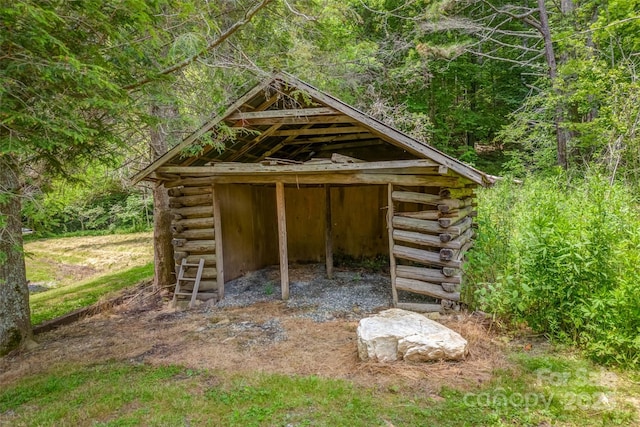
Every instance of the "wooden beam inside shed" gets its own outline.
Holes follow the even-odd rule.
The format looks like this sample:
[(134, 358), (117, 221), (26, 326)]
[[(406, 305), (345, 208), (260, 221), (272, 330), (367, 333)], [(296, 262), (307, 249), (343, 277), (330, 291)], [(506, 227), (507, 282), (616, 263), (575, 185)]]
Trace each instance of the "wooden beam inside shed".
[(282, 299), (286, 301), (289, 297), (289, 284), (288, 261), (287, 239), (286, 216), (285, 204), (284, 183), (282, 182), (276, 182), (276, 201), (277, 209), (278, 231), (280, 268)]
[(213, 214), (214, 225), (215, 247), (216, 266), (217, 274), (216, 274), (218, 298), (221, 301), (224, 297), (224, 288), (225, 284), (224, 275), (223, 246), (222, 229), (220, 204), (216, 189), (216, 185), (212, 184)]
[(321, 107), (319, 108), (296, 109), (274, 110), (246, 112), (240, 112), (232, 114), (224, 120), (245, 120), (267, 118), (304, 117), (326, 115), (334, 115), (339, 114), (334, 108)]
[(344, 134), (365, 133), (369, 134), (368, 130), (362, 127), (356, 126), (344, 126), (340, 127), (315, 128), (301, 129), (297, 129), (279, 130), (272, 133), (272, 136), (287, 136), (310, 135), (323, 135)]
[(394, 229), (393, 224), (393, 218), (395, 213), (392, 195), (393, 193), (393, 184), (389, 183), (388, 186), (388, 199), (387, 222), (389, 245), (390, 272), (393, 304), (394, 308), (398, 306), (398, 296), (396, 286), (396, 261), (393, 249), (394, 245), (393, 234)]
[(328, 279), (333, 279), (333, 253), (332, 230), (332, 216), (331, 193), (331, 186), (325, 183), (325, 197), (326, 201), (325, 214), (325, 254), (326, 272)]

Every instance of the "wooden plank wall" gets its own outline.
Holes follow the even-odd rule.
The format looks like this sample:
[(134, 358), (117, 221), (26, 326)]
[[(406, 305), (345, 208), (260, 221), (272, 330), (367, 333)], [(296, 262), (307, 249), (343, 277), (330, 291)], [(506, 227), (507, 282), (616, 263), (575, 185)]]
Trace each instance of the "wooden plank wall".
[(382, 254), (388, 254), (388, 236), (386, 226), (387, 187), (383, 185), (375, 185), (359, 186), (345, 186), (331, 188), (331, 201), (332, 205), (334, 253), (349, 255), (355, 257), (367, 257)]
[(278, 264), (278, 242), (275, 191), (275, 186), (257, 186), (245, 184), (237, 184), (221, 185), (216, 185), (220, 202), (223, 242), (225, 280), (231, 280), (251, 271), (254, 271), (268, 265)]

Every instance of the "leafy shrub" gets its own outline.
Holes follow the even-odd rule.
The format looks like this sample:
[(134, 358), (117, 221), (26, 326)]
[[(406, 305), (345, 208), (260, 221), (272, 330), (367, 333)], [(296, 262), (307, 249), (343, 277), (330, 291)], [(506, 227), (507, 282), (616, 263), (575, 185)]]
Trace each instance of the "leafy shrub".
[(479, 234), (476, 247), (469, 256), (464, 294), (469, 304), (501, 316), (515, 323), (525, 322), (535, 331), (544, 333), (555, 339), (580, 345), (594, 359), (601, 362), (640, 366), (640, 275), (640, 210), (630, 191), (619, 184), (612, 185), (598, 176), (570, 179), (564, 175), (554, 177), (530, 179), (521, 186), (506, 180), (493, 189), (481, 192), (479, 207)]
[(80, 232), (105, 231), (141, 231), (150, 228), (152, 219), (152, 196), (141, 192), (137, 189), (125, 187), (119, 180), (97, 174), (79, 182), (69, 182), (61, 180), (54, 181), (47, 190), (33, 194), (31, 198), (24, 201), (22, 210), (25, 226), (34, 229), (39, 236), (57, 235)]

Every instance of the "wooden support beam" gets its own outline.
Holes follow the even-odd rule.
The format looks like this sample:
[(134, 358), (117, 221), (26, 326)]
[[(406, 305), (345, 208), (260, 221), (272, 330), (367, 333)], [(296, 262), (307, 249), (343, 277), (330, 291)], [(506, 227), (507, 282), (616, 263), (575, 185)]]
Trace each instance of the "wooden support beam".
[(198, 217), (200, 218), (207, 217), (211, 217), (213, 214), (211, 206), (205, 205), (201, 205), (203, 206), (183, 207), (170, 210), (174, 215), (178, 215), (182, 218), (194, 218)]
[(224, 272), (224, 266), (223, 249), (222, 228), (220, 202), (217, 193), (215, 184), (211, 186), (213, 198), (212, 199), (215, 241), (216, 243), (215, 250), (217, 273), (216, 279), (217, 281), (217, 285), (218, 299), (221, 300), (224, 298), (225, 285)]
[(422, 294), (442, 299), (446, 299), (456, 301), (460, 301), (460, 294), (457, 292), (448, 292), (443, 289), (441, 285), (421, 281), (412, 279), (397, 278), (397, 289)]
[(203, 194), (201, 195), (194, 195), (175, 197), (171, 197), (169, 200), (169, 206), (172, 208), (177, 208), (185, 206), (190, 206), (209, 205), (211, 202), (211, 194)]
[(271, 156), (283, 148), (286, 145), (282, 142), (279, 143), (275, 145), (275, 146), (264, 153), (258, 158), (258, 162), (262, 161), (266, 158)]
[(205, 260), (205, 266), (209, 267), (212, 266), (216, 266), (216, 258), (217, 260), (216, 254), (198, 254), (190, 255), (189, 252), (183, 251), (174, 251), (174, 258), (177, 266), (181, 263), (182, 259), (186, 259), (186, 262), (192, 264), (198, 262), (201, 258)]
[(461, 234), (471, 226), (471, 218), (466, 218), (451, 226), (444, 228), (439, 222), (403, 217), (394, 217), (394, 226), (400, 229), (432, 234), (438, 234), (441, 242), (448, 242)]
[(452, 198), (457, 198), (474, 197), (475, 185), (472, 186), (470, 185), (463, 188), (454, 189), (450, 188), (444, 188), (440, 190), (440, 195), (443, 199)]
[[(336, 135), (316, 137), (300, 138), (290, 140), (287, 144), (290, 145), (327, 143), (327, 144), (317, 148), (317, 151), (328, 151), (332, 149), (339, 149), (354, 148), (359, 146), (363, 143), (367, 143), (367, 145), (382, 145), (386, 143), (373, 134), (363, 133), (357, 133), (359, 134)], [(332, 144), (330, 143), (341, 142), (343, 141), (349, 141), (342, 144)]]
[(227, 120), (245, 120), (265, 118), (275, 118), (298, 117), (303, 117), (327, 115), (334, 115), (341, 114), (333, 108), (323, 107), (317, 108), (292, 109), (278, 110), (270, 110), (247, 112), (240, 112), (232, 114), (224, 119)]
[(179, 238), (199, 240), (204, 240), (208, 239), (215, 240), (215, 232), (213, 228), (201, 228), (199, 229), (186, 229), (182, 231), (175, 233), (173, 237)]
[(458, 268), (462, 265), (461, 261), (455, 260), (445, 261), (441, 260), (438, 252), (433, 252), (425, 250), (402, 246), (394, 245), (392, 252), (395, 256), (399, 258), (416, 262), (427, 265), (442, 266), (453, 267)]
[[(483, 183), (489, 180), (487, 176), (480, 171), (476, 170), (424, 143), (416, 140), (397, 130), (345, 104), (330, 96), (319, 91), (306, 83), (296, 79), (295, 85), (298, 89), (303, 90), (312, 95), (315, 100), (322, 104), (333, 108), (358, 120), (362, 126), (366, 127), (374, 133), (379, 135), (390, 143), (396, 145), (421, 157), (425, 156), (447, 167), (470, 180), (477, 183)], [(287, 76), (286, 79), (292, 79), (292, 77)]]
[(289, 297), (289, 285), (288, 262), (287, 236), (286, 217), (286, 211), (284, 187), (284, 182), (276, 182), (276, 203), (277, 207), (278, 229), (279, 243), (280, 265), (282, 299), (286, 301)]
[(295, 117), (273, 118), (261, 118), (247, 119), (235, 122), (232, 127), (255, 126), (261, 126), (277, 124), (284, 125), (322, 124), (348, 124), (357, 123), (357, 121), (345, 115), (333, 115), (331, 116), (319, 116), (315, 117), (313, 116)]
[(442, 267), (442, 272), (445, 276), (450, 277), (455, 277), (455, 276), (460, 274), (460, 272), (459, 268), (446, 267)]
[(335, 127), (320, 128), (296, 129), (279, 130), (275, 131), (270, 135), (275, 136), (287, 136), (310, 135), (332, 135), (345, 134), (364, 133), (368, 133), (367, 129), (357, 126), (349, 126)]
[(438, 210), (442, 213), (446, 214), (453, 211), (472, 205), (474, 200), (471, 196), (467, 198), (459, 199), (442, 199), (438, 206)]
[(398, 265), (396, 269), (396, 273), (397, 277), (401, 277), (409, 279), (413, 279), (435, 283), (445, 283), (461, 284), (461, 276), (459, 275), (446, 276), (441, 269), (421, 267), (412, 266)]
[(169, 189), (168, 192), (169, 196), (171, 197), (190, 196), (195, 195), (210, 194), (210, 187), (206, 186), (207, 187), (178, 187)]
[(444, 248), (458, 250), (473, 237), (473, 230), (470, 228), (454, 239), (451, 234), (443, 234), (437, 235), (425, 234), (402, 230), (394, 230), (394, 238), (399, 241), (433, 247), (436, 248)]
[(437, 206), (442, 199), (439, 195), (428, 194), (424, 193), (401, 191), (395, 191), (392, 196), (394, 201), (413, 203)]
[(190, 240), (174, 238), (172, 242), (176, 250), (187, 252), (211, 252), (215, 251), (216, 243), (214, 240)]
[(215, 184), (273, 184), (280, 182), (299, 185), (310, 184), (328, 184), (337, 185), (362, 184), (385, 185), (390, 184), (408, 186), (428, 186), (437, 187), (443, 185), (456, 185), (458, 182), (457, 178), (445, 176), (417, 175), (401, 175), (390, 173), (370, 173), (364, 172), (342, 173), (328, 172), (313, 174), (286, 174), (280, 175), (276, 173), (262, 175), (249, 173), (237, 175), (221, 176), (185, 177), (175, 181), (170, 181), (163, 184), (168, 188), (179, 186), (198, 186)]
[[(221, 162), (211, 166), (193, 166), (189, 167), (175, 166), (167, 166), (162, 168), (163, 171), (169, 171), (192, 177), (215, 175), (214, 176), (252, 174), (260, 175), (305, 174), (314, 174), (325, 173), (369, 171), (391, 171), (396, 170), (400, 171), (410, 168), (430, 169), (435, 165), (432, 161), (425, 159), (417, 159), (415, 160), (402, 160), (350, 163), (343, 162), (339, 163), (335, 162), (315, 164), (311, 163), (280, 165), (267, 165), (260, 163)], [(188, 200), (201, 201), (212, 196), (208, 195), (188, 196), (176, 198), (178, 200)], [(439, 196), (427, 195), (420, 193), (406, 193), (410, 194), (421, 194), (425, 196), (432, 196), (440, 200)], [(396, 199), (394, 195), (394, 200), (407, 201)], [(440, 178), (452, 178), (446, 177), (436, 177)]]
[(198, 218), (182, 219), (177, 220), (172, 223), (172, 228), (177, 232), (184, 231), (182, 230), (189, 229), (210, 228), (214, 226), (214, 221), (213, 217), (206, 217), (202, 218)]
[(246, 143), (235, 153), (227, 160), (232, 161), (236, 160), (240, 158), (247, 153), (256, 146), (262, 141), (266, 138), (273, 135), (282, 124), (274, 124), (266, 130), (261, 134), (252, 140)]
[(393, 248), (394, 248), (394, 241), (393, 237), (394, 231), (393, 225), (394, 211), (394, 204), (392, 196), (393, 190), (393, 186), (390, 182), (388, 185), (388, 198), (387, 221), (389, 248), (390, 270), (392, 292), (393, 306), (396, 307), (398, 303), (398, 296), (396, 286), (396, 261)]
[(437, 220), (440, 216), (438, 211), (432, 210), (425, 210), (427, 211), (407, 212), (396, 212), (396, 216), (399, 216), (411, 218), (429, 220)]
[(434, 247), (442, 247), (442, 245), (447, 243), (441, 242), (438, 236), (429, 234), (423, 234), (421, 233), (403, 230), (393, 230), (393, 239), (398, 241), (420, 245)]
[[(202, 269), (201, 276), (202, 279), (216, 279), (217, 275), (217, 269), (214, 267), (207, 267)], [(182, 277), (189, 278), (195, 278), (198, 271), (198, 267), (191, 267), (185, 269), (184, 276)]]
[(463, 219), (473, 217), (477, 215), (477, 212), (475, 211), (473, 206), (469, 206), (450, 214), (446, 214), (446, 217), (442, 217), (437, 221), (442, 227), (446, 228), (453, 224), (458, 222)]
[(331, 193), (331, 185), (325, 184), (325, 223), (325, 254), (326, 272), (328, 279), (333, 279), (333, 270), (334, 266), (333, 259), (332, 225), (332, 216)]

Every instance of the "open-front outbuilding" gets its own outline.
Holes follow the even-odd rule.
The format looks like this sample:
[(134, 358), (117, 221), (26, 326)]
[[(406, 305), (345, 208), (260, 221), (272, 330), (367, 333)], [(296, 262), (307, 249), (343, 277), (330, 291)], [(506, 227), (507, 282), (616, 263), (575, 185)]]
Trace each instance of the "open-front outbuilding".
[[(224, 298), (224, 282), (268, 265), (280, 264), (282, 298), (289, 298), (288, 262), (326, 261), (327, 276), (332, 277), (334, 253), (358, 258), (388, 254), (390, 259), (390, 285), (395, 306), (425, 311), (440, 310), (438, 301), (455, 302), (459, 300), (460, 270), (464, 255), (473, 243), (474, 188), (491, 184), (491, 177), (365, 114), (333, 97), (286, 73), (278, 73), (264, 80), (226, 109), (134, 177), (133, 181), (149, 180), (159, 182), (169, 190), (174, 217), (172, 225), (176, 263), (204, 261), (199, 290), (200, 298)], [(402, 292), (424, 294), (435, 299), (434, 303), (417, 305), (402, 302)], [(195, 271), (186, 270), (186, 276), (195, 276)]]

